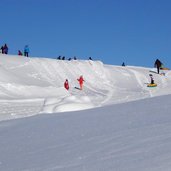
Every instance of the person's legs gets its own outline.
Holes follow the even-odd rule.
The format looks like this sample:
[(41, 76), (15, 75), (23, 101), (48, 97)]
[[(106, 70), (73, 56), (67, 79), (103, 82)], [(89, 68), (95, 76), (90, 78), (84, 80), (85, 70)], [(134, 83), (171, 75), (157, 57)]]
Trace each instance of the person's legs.
[(159, 75), (159, 71), (160, 67), (157, 67), (157, 71)]
[(80, 84), (80, 88), (82, 91), (83, 87), (83, 84)]

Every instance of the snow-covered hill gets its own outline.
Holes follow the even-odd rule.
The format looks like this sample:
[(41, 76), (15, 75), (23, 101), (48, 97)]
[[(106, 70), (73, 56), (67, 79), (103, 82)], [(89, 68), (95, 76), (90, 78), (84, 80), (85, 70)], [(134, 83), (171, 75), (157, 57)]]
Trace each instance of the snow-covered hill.
[[(19, 56), (0, 55), (0, 162), (0, 170), (5, 171), (105, 171), (170, 171), (171, 169), (171, 95), (171, 71), (165, 71), (165, 76), (159, 75), (154, 73), (154, 79), (158, 86), (154, 88), (147, 88), (147, 83), (150, 83), (149, 74), (149, 70), (156, 70), (153, 68), (149, 68), (130, 66), (125, 67), (105, 65), (99, 61), (60, 61), (52, 59), (36, 58), (27, 58)], [(73, 88), (79, 86), (77, 80), (80, 75), (83, 75), (85, 80), (83, 91)], [(66, 78), (68, 79), (71, 87), (69, 91), (64, 89), (63, 84)]]
[[(139, 99), (161, 95), (170, 94), (171, 92), (171, 72), (167, 71), (165, 76), (154, 74), (155, 81), (159, 86), (153, 89), (147, 88), (146, 84), (150, 82), (149, 75), (149, 70), (154, 70), (153, 68), (133, 67), (129, 66), (125, 67), (105, 65), (101, 61), (77, 60), (67, 61), (43, 58), (28, 58), (21, 56), (0, 55), (0, 108), (1, 110), (0, 119), (8, 119), (29, 116), (41, 113), (49, 113), (69, 111), (79, 110), (103, 106), (113, 104), (126, 102)], [(74, 88), (79, 86), (77, 79), (80, 75), (84, 75), (85, 82), (83, 91)], [(69, 92), (65, 90), (63, 86), (65, 79), (69, 79), (70, 88)]]

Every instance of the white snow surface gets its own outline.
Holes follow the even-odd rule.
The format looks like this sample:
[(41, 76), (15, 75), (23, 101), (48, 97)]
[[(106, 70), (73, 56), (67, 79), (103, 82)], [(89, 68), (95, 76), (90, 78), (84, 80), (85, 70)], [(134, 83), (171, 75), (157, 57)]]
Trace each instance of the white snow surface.
[[(124, 67), (118, 66), (106, 65), (99, 61), (79, 60), (66, 61), (46, 58), (29, 58), (21, 56), (5, 55), (0, 54), (0, 170), (5, 171), (138, 171), (171, 171), (171, 71), (164, 71), (166, 75), (160, 75), (155, 73), (156, 69), (152, 68), (129, 66)], [(150, 81), (149, 73), (152, 73), (158, 86), (154, 88), (148, 88), (147, 85)], [(82, 74), (85, 80), (84, 86), (82, 91), (74, 87), (79, 87), (77, 79)], [(63, 86), (65, 79), (69, 80), (70, 88), (68, 92)]]

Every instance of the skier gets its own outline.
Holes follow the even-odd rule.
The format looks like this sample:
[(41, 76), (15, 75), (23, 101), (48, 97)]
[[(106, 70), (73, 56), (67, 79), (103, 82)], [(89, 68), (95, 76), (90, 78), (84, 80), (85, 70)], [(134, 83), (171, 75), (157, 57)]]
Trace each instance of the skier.
[(157, 73), (159, 74), (161, 66), (163, 65), (162, 62), (158, 59), (157, 59), (154, 64), (154, 67), (157, 67)]
[(24, 48), (24, 56), (28, 57), (28, 55), (30, 51), (28, 46), (27, 44)]
[(151, 80), (151, 84), (155, 84), (154, 83), (153, 75), (151, 74), (149, 74)]
[(77, 79), (80, 85), (80, 90), (84, 89), (83, 88), (83, 84), (84, 80), (82, 74), (79, 79)]
[(68, 90), (69, 90), (69, 83), (67, 78), (64, 83), (64, 87)]

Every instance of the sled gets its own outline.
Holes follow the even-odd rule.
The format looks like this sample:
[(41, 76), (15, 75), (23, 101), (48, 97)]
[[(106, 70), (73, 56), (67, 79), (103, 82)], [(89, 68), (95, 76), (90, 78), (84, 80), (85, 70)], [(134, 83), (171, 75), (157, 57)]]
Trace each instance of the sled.
[(75, 89), (80, 90), (82, 90), (78, 87), (74, 87)]
[(157, 87), (157, 84), (156, 83), (152, 84), (151, 83), (146, 85), (148, 86), (146, 87)]
[[(159, 74), (155, 71), (150, 70), (149, 72), (156, 74)], [(165, 76), (164, 70), (161, 74), (160, 72), (159, 75)]]
[(171, 70), (168, 68), (163, 67), (161, 68), (159, 69), (161, 70)]

